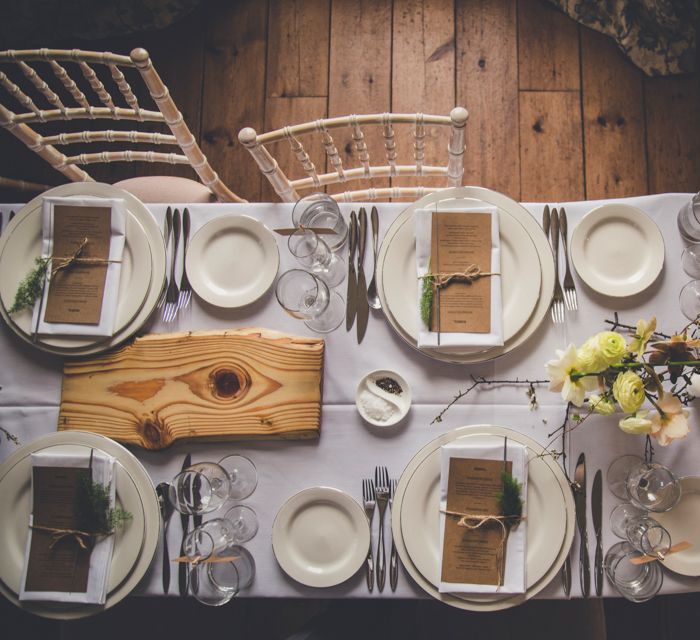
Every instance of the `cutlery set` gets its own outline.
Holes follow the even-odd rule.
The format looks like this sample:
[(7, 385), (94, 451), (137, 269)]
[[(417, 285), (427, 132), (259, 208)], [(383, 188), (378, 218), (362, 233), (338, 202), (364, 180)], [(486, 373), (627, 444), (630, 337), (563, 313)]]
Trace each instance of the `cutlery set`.
[[(167, 207), (163, 231), (167, 253), (170, 249), (170, 266), (169, 277), (166, 273), (163, 291), (156, 308), (163, 308), (162, 318), (165, 323), (173, 322), (180, 311), (185, 309), (191, 302), (192, 289), (186, 272), (186, 258), (190, 233), (190, 211), (185, 207), (181, 218), (180, 210)], [(183, 238), (182, 267), (182, 273), (179, 287), (176, 281), (176, 268), (181, 234)]]
[[(545, 205), (542, 225), (544, 233), (549, 239), (554, 255), (555, 285), (551, 307), (551, 319), (556, 324), (564, 323), (565, 311), (577, 311), (577, 295), (570, 267), (567, 238), (568, 234), (568, 225), (566, 213), (563, 207), (558, 210), (554, 208), (550, 209), (549, 205)], [(559, 243), (560, 235), (564, 251), (566, 269), (563, 282), (563, 290), (559, 275)]]
[(357, 338), (358, 344), (362, 342), (367, 328), (369, 313), (369, 308), (380, 309), (381, 305), (376, 289), (376, 262), (378, 247), (378, 212), (376, 207), (372, 207), (371, 214), (372, 237), (374, 261), (373, 274), (368, 288), (364, 271), (367, 228), (367, 213), (363, 206), (359, 211), (359, 216), (352, 210), (349, 229), (348, 277), (346, 311), (346, 330), (349, 332), (357, 318)]
[[(366, 561), (366, 576), (368, 589), (371, 593), (374, 587), (375, 577), (379, 593), (384, 590), (386, 578), (386, 559), (384, 533), (384, 522), (388, 507), (391, 511), (397, 481), (389, 479), (387, 468), (379, 465), (375, 470), (375, 479), (364, 479), (362, 484), (363, 498), (363, 505), (371, 528), (375, 510), (379, 510), (379, 524), (376, 557), (376, 565), (371, 540)], [(389, 575), (391, 590), (395, 591), (398, 580), (398, 556), (392, 535), (389, 568)]]
[[(585, 597), (590, 596), (590, 576), (591, 570), (588, 549), (587, 516), (587, 482), (585, 454), (581, 453), (577, 462), (571, 487), (574, 496), (577, 526), (579, 533), (579, 565), (581, 594)], [(595, 592), (597, 596), (602, 596), (603, 582), (602, 522), (602, 473), (600, 469), (595, 474), (592, 487), (591, 506), (596, 544), (594, 559), (594, 574)], [(562, 580), (565, 593), (569, 598), (571, 585), (570, 568), (570, 559), (568, 555), (562, 573)]]

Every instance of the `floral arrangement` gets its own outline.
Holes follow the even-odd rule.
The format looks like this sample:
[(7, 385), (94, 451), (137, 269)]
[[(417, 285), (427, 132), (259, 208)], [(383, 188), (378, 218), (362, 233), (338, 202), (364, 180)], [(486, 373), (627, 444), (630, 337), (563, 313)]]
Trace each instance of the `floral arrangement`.
[[(586, 405), (589, 413), (608, 415), (621, 411), (628, 415), (619, 420), (619, 427), (627, 433), (648, 435), (655, 438), (659, 445), (666, 446), (673, 440), (685, 437), (689, 433), (688, 412), (684, 408), (693, 397), (700, 396), (700, 339), (689, 338), (690, 327), (696, 327), (697, 320), (686, 326), (678, 335), (668, 336), (656, 333), (656, 318), (640, 320), (627, 338), (615, 330), (604, 331), (588, 338), (578, 350), (572, 342), (565, 350), (556, 350), (557, 358), (545, 363), (550, 379), (549, 390), (561, 393), (563, 399), (579, 408)], [(654, 336), (666, 337), (663, 341), (651, 342)]]

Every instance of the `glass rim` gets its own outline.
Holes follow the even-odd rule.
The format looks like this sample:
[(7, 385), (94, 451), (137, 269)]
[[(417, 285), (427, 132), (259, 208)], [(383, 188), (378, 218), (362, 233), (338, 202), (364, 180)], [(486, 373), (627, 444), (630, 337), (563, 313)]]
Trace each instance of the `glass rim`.
[(190, 556), (185, 554), (188, 559), (188, 563), (193, 567), (200, 565), (202, 561), (210, 558), (214, 553), (215, 545), (213, 537), (211, 534), (200, 527), (199, 526), (186, 534), (183, 540), (183, 552), (185, 548), (190, 540), (192, 540), (195, 535), (204, 537), (209, 540), (211, 550), (206, 555), (202, 555), (198, 562), (194, 563), (189, 561)]
[[(169, 497), (173, 494), (177, 496), (179, 493), (175, 486), (179, 478), (188, 475), (194, 475), (199, 476), (204, 484), (209, 487), (209, 490), (213, 492), (213, 486), (210, 480), (202, 471), (194, 469), (188, 467), (188, 468), (181, 471), (175, 475), (170, 484)], [(171, 500), (171, 503), (176, 510), (180, 513), (192, 515), (196, 512), (190, 510), (183, 512), (178, 508), (179, 500)]]
[(299, 227), (299, 220), (301, 216), (300, 210), (305, 210), (309, 204), (319, 201), (325, 201), (333, 204), (338, 209), (338, 213), (340, 212), (337, 201), (328, 194), (324, 192), (314, 192), (305, 195), (300, 198), (294, 203), (292, 211), (292, 222), (295, 227)]
[(302, 310), (298, 308), (290, 308), (284, 303), (280, 297), (280, 285), (284, 280), (292, 277), (297, 274), (304, 274), (305, 277), (313, 282), (315, 287), (314, 300), (317, 300), (319, 295), (324, 289), (329, 292), (331, 291), (322, 280), (312, 273), (303, 269), (294, 268), (284, 272), (279, 276), (275, 290), (275, 295), (279, 305), (290, 312), (295, 313)]
[[(309, 258), (315, 253), (322, 241), (321, 240), (316, 232), (306, 227), (299, 227), (289, 236), (287, 244), (290, 252), (294, 257), (300, 259)], [(295, 238), (303, 235), (314, 239), (314, 246), (306, 253), (299, 253), (292, 247), (292, 243)]]

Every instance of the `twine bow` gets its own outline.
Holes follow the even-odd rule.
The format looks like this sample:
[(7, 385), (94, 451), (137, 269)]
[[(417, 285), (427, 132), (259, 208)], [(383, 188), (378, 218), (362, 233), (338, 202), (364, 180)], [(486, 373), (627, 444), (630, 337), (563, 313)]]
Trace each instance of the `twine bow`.
[(480, 278), (501, 275), (497, 272), (490, 272), (482, 271), (479, 266), (475, 264), (471, 264), (462, 271), (446, 273), (428, 273), (420, 277), (420, 279), (433, 278), (434, 285), (441, 288), (446, 286), (452, 281), (462, 281), (471, 284)]
[(106, 264), (117, 261), (99, 258), (82, 258), (81, 255), (89, 241), (87, 237), (85, 237), (74, 253), (68, 256), (58, 256), (52, 255), (51, 258), (53, 265), (51, 276), (54, 277), (59, 271), (67, 269), (75, 264), (93, 265)]
[(51, 542), (49, 545), (49, 549), (53, 549), (55, 545), (66, 538), (75, 540), (82, 549), (87, 549), (86, 540), (91, 538), (96, 534), (75, 529), (68, 529), (42, 526), (40, 525), (32, 525), (32, 528), (38, 530), (46, 531), (51, 533)]

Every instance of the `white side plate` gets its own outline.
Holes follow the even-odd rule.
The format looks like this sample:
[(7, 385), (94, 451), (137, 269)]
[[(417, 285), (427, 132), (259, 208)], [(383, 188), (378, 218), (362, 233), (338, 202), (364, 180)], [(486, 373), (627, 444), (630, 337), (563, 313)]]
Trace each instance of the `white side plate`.
[(680, 502), (668, 512), (652, 514), (652, 517), (668, 530), (673, 544), (683, 541), (691, 542), (692, 546), (684, 551), (668, 555), (662, 562), (666, 568), (682, 575), (693, 576), (700, 576), (700, 528), (698, 524), (700, 520), (700, 477), (687, 476), (681, 479), (682, 493)]

